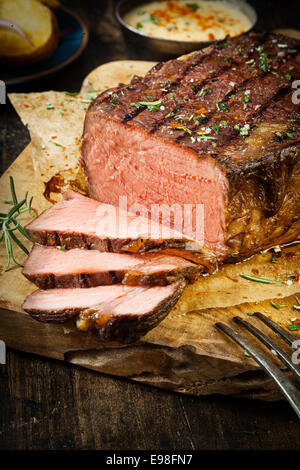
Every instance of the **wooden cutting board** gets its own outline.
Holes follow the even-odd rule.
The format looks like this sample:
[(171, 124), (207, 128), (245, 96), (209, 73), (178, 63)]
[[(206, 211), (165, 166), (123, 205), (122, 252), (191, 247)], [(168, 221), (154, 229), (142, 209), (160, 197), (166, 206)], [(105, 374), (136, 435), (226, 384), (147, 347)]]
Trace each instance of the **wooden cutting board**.
[[(271, 380), (263, 373), (252, 359), (245, 356), (244, 352), (219, 332), (214, 326), (216, 321), (231, 323), (232, 316), (239, 315), (256, 324), (256, 319), (248, 316), (249, 312), (260, 311), (269, 315), (285, 327), (300, 313), (293, 309), (296, 302), (295, 295), (300, 292), (300, 283), (289, 278), (300, 268), (300, 245), (293, 245), (284, 249), (277, 263), (271, 263), (271, 252), (258, 255), (243, 263), (223, 267), (215, 275), (203, 278), (187, 288), (181, 299), (166, 319), (137, 343), (128, 346), (100, 342), (93, 333), (78, 332), (72, 322), (61, 325), (44, 324), (33, 320), (21, 308), (25, 296), (35, 290), (34, 286), (22, 276), (20, 268), (14, 268), (5, 273), (6, 252), (2, 243), (0, 249), (0, 337), (8, 347), (66, 361), (98, 371), (123, 377), (171, 390), (198, 395), (217, 393), (251, 397), (272, 400), (280, 397)], [(32, 142), (15, 161), (2, 177), (0, 183), (0, 202), (10, 198), (9, 175), (13, 175), (19, 199), (28, 191), (34, 198), (34, 207), (38, 213), (50, 204), (44, 197), (45, 183), (52, 176), (64, 173), (64, 178), (71, 180), (78, 169), (78, 158), (80, 147), (80, 134), (85, 110), (74, 106), (83, 101), (91, 89), (102, 90), (119, 82), (127, 82), (133, 74), (142, 74), (154, 64), (145, 62), (117, 61), (100, 67), (91, 73), (83, 83), (82, 95), (76, 99), (62, 93), (52, 92), (23, 95), (11, 95), (12, 102), (31, 133)], [(240, 277), (241, 273), (253, 274), (283, 281), (267, 285), (249, 281)], [(18, 260), (24, 263), (25, 255), (16, 247), (15, 252)], [(65, 119), (60, 124), (55, 110), (58, 106)], [(45, 105), (50, 100), (55, 109), (51, 114)], [(278, 310), (271, 305), (271, 301), (286, 306)], [(81, 190), (81, 174), (75, 181)], [(52, 145), (51, 138), (65, 145)], [(1, 202), (1, 211), (8, 207)]]

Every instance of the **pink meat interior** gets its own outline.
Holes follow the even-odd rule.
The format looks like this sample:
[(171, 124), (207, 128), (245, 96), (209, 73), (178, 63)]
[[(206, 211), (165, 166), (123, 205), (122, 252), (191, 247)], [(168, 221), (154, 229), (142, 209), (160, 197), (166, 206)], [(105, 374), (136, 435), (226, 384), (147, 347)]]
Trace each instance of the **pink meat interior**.
[(105, 272), (127, 270), (143, 266), (143, 270), (152, 273), (193, 266), (190, 262), (178, 257), (165, 256), (159, 254), (155, 255), (151, 254), (147, 255), (123, 254), (107, 252), (101, 252), (94, 250), (77, 249), (65, 250), (61, 250), (55, 247), (36, 245), (35, 246), (26, 261), (23, 271), (24, 275), (37, 274), (47, 274), (51, 273), (57, 275)]
[[(152, 204), (166, 204), (170, 206), (178, 203), (182, 208), (187, 204), (193, 204), (193, 221), (195, 221), (195, 205), (204, 204), (204, 241), (207, 246), (220, 253), (224, 251), (223, 233), (227, 186), (226, 178), (212, 157), (200, 157), (191, 150), (156, 137), (135, 126), (123, 124), (106, 116), (95, 116), (91, 113), (87, 118), (86, 128), (88, 131), (84, 137), (83, 155), (91, 196), (100, 201), (114, 205), (118, 204), (120, 196), (127, 196), (129, 207), (135, 204), (141, 204), (150, 210)], [(193, 223), (192, 230), (196, 229)]]
[(168, 286), (160, 287), (133, 287), (121, 285), (90, 287), (92, 288), (81, 288), (38, 290), (26, 298), (23, 307), (26, 310), (33, 310), (55, 312), (63, 311), (70, 309), (83, 309), (98, 305), (105, 306), (116, 314), (140, 314), (150, 312), (161, 302), (165, 300), (176, 291), (178, 284), (176, 283)]

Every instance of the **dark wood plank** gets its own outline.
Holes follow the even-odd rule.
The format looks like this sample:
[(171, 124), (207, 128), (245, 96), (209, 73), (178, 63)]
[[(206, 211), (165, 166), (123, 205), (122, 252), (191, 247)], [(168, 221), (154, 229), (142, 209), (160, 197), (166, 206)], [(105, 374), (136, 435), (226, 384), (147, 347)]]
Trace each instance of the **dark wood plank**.
[(280, 449), (284, 450), (299, 449), (300, 433), (300, 424), (290, 407), (285, 403), (270, 403), (227, 397), (196, 397), (177, 394), (121, 379), (108, 376), (52, 360), (47, 360), (33, 355), (9, 351), (6, 366), (0, 366), (0, 394), (3, 405), (0, 410), (0, 449), (27, 449), (42, 450), (75, 449), (136, 450), (140, 449), (159, 450), (189, 450)]
[(110, 377), (56, 361), (50, 361), (27, 354), (9, 351), (7, 357), (7, 364), (0, 366), (0, 393), (3, 405), (0, 412), (0, 449), (188, 449), (192, 448), (190, 433), (176, 394), (138, 384), (133, 384), (126, 380)]

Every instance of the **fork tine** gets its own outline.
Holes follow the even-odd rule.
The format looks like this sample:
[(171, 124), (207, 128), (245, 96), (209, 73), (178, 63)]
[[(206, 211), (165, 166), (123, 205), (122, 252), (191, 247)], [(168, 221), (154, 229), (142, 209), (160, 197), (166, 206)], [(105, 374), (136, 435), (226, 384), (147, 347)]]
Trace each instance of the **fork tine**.
[(264, 315), (259, 312), (254, 312), (254, 316), (259, 319), (264, 323), (282, 338), (288, 344), (289, 344), (291, 347), (296, 338), (297, 339), (293, 334), (285, 330), (279, 325)]
[(279, 368), (269, 357), (264, 351), (251, 344), (248, 339), (238, 333), (220, 321), (215, 325), (218, 328), (236, 342), (240, 346), (249, 353), (252, 357), (273, 379), (275, 383), (289, 402), (300, 420), (300, 392)]
[(246, 321), (240, 317), (236, 316), (233, 319), (236, 323), (243, 326), (273, 352), (273, 350), (276, 354), (282, 361), (287, 367), (290, 370), (295, 374), (296, 378), (300, 381), (300, 370), (291, 360), (288, 354), (279, 346), (272, 340), (265, 335), (253, 325)]

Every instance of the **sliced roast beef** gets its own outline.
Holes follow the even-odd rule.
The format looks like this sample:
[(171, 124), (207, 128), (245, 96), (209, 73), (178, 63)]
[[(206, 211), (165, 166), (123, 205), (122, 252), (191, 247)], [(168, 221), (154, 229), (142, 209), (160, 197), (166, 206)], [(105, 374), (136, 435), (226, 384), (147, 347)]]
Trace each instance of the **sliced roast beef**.
[[(216, 252), (219, 258), (227, 260), (240, 260), (264, 248), (298, 239), (300, 231), (300, 169), (299, 108), (292, 83), (300, 77), (300, 41), (275, 34), (250, 34), (223, 41), (181, 59), (172, 60), (155, 67), (142, 78), (136, 78), (127, 86), (119, 86), (94, 100), (86, 115), (83, 138), (82, 154), (90, 195), (101, 202), (117, 205), (121, 195), (127, 197), (129, 206), (138, 203), (150, 209), (153, 204), (178, 205), (183, 208), (189, 204), (194, 207), (204, 204), (204, 243)], [(191, 225), (183, 231), (188, 238), (190, 229), (194, 229), (195, 216)]]
[(77, 318), (77, 327), (81, 330), (96, 330), (101, 339), (108, 341), (117, 341), (125, 343), (129, 343), (136, 340), (162, 321), (181, 296), (185, 286), (184, 280), (166, 286), (160, 287), (133, 287), (120, 285), (64, 289), (39, 290), (27, 297), (23, 305), (23, 309), (39, 321), (61, 323), (71, 318)]
[(121, 283), (129, 285), (166, 285), (180, 279), (185, 279), (190, 282), (195, 281), (204, 268), (179, 257), (167, 255), (147, 253), (143, 255), (133, 254), (102, 252), (95, 250), (78, 249), (64, 250), (53, 247), (35, 245), (26, 262), (22, 273), (41, 289), (65, 288), (74, 287), (89, 287)]
[(135, 253), (166, 249), (176, 250), (176, 255), (185, 257), (205, 266), (208, 271), (213, 271), (216, 267), (216, 257), (212, 252), (195, 240), (186, 238), (181, 233), (155, 222), (150, 218), (146, 218), (140, 215), (134, 215), (119, 207), (108, 204), (102, 204), (95, 200), (86, 197), (72, 191), (68, 191), (63, 201), (55, 204), (44, 212), (26, 227), (33, 241), (41, 245), (58, 246), (68, 249), (79, 248), (94, 249), (104, 252), (130, 252)]

